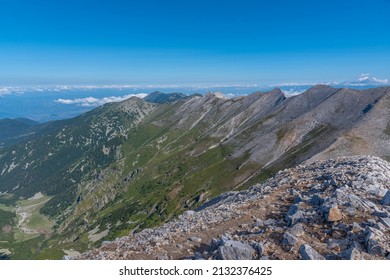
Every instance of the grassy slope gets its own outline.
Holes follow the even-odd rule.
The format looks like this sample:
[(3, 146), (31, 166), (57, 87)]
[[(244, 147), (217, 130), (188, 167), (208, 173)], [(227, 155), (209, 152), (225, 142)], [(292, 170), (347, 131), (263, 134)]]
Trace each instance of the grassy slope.
[[(9, 204), (10, 199), (5, 198), (2, 196), (0, 202), (8, 204), (0, 204), (0, 250), (5, 250), (11, 252), (8, 258), (15, 259), (32, 259), (44, 241), (47, 237), (44, 233), (49, 233), (53, 223), (45, 216), (38, 212), (51, 197), (44, 197), (33, 200), (24, 200), (14, 201), (15, 204)], [(26, 213), (28, 217), (20, 224), (21, 217), (20, 212)], [(19, 227), (27, 228), (31, 231), (27, 233)]]
[[(110, 228), (109, 234), (95, 244), (98, 245), (103, 240), (126, 235), (132, 230), (136, 230), (157, 225), (168, 220), (186, 209), (195, 207), (201, 204), (205, 199), (235, 188), (240, 182), (242, 175), (250, 172), (250, 168), (241, 164), (247, 160), (247, 155), (240, 158), (231, 158), (230, 154), (236, 147), (225, 145), (218, 145), (220, 139), (214, 139), (207, 137), (199, 137), (206, 129), (207, 125), (200, 123), (189, 131), (172, 130), (173, 123), (166, 122), (164, 126), (158, 126), (152, 122), (162, 116), (166, 118), (172, 113), (172, 105), (166, 105), (147, 118), (142, 125), (131, 130), (127, 140), (122, 147), (125, 156), (122, 174), (119, 181), (112, 180), (108, 185), (123, 186), (124, 193), (117, 196), (114, 203), (109, 204), (89, 219), (90, 223), (86, 228), (84, 218), (75, 219), (66, 230), (46, 243), (46, 248), (38, 257), (46, 256), (55, 257), (59, 249), (72, 249), (83, 251), (88, 248), (88, 231), (98, 227), (100, 232)], [(64, 239), (64, 235), (73, 241), (62, 243), (60, 247), (54, 245)], [(134, 170), (140, 170), (136, 175)], [(129, 174), (135, 175), (130, 179)], [(79, 227), (84, 229), (78, 231)]]

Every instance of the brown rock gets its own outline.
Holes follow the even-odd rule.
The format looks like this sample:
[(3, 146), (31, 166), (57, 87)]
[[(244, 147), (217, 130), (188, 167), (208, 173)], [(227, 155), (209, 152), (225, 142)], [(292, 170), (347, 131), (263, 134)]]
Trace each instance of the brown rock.
[(340, 211), (337, 207), (332, 207), (329, 211), (327, 218), (327, 219), (329, 222), (333, 222), (338, 221), (342, 219), (342, 215)]

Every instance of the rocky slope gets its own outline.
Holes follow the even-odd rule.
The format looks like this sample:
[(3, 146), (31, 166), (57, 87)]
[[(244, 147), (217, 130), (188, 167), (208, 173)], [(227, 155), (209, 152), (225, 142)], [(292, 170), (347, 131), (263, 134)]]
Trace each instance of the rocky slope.
[(111, 242), (103, 242), (102, 247), (77, 257), (79, 259), (321, 259), (390, 259), (390, 163), (376, 157), (354, 156), (315, 162), (308, 165), (300, 165), (280, 172), (274, 177), (245, 191), (225, 193), (209, 201), (195, 211), (188, 211), (173, 221), (153, 229), (146, 229), (138, 233), (117, 239)]

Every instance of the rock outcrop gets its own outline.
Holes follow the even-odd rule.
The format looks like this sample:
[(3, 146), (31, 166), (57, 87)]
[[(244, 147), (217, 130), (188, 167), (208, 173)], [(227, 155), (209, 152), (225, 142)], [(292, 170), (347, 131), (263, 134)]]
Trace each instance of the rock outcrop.
[(280, 172), (274, 177), (245, 191), (225, 193), (207, 203), (197, 211), (187, 211), (176, 219), (157, 228), (144, 230), (129, 236), (118, 238), (111, 242), (105, 242), (103, 246), (80, 256), (81, 259), (317, 259), (390, 259), (390, 208), (387, 202), (390, 191), (390, 163), (378, 158), (367, 156), (354, 156), (315, 162), (309, 165), (300, 165)]

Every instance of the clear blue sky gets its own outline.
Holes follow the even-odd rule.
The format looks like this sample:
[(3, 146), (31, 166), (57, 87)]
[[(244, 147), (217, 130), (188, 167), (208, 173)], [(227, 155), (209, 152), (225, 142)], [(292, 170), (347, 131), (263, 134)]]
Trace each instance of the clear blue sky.
[(380, 78), (390, 78), (390, 0), (353, 1), (275, 0), (264, 1), (246, 0), (233, 1), (191, 0), (140, 1), (108, 0), (69, 0), (65, 1), (45, 0), (0, 0), (0, 85), (45, 84), (152, 84), (231, 83), (235, 82), (264, 83), (346, 80), (357, 76), (361, 73), (371, 73)]

